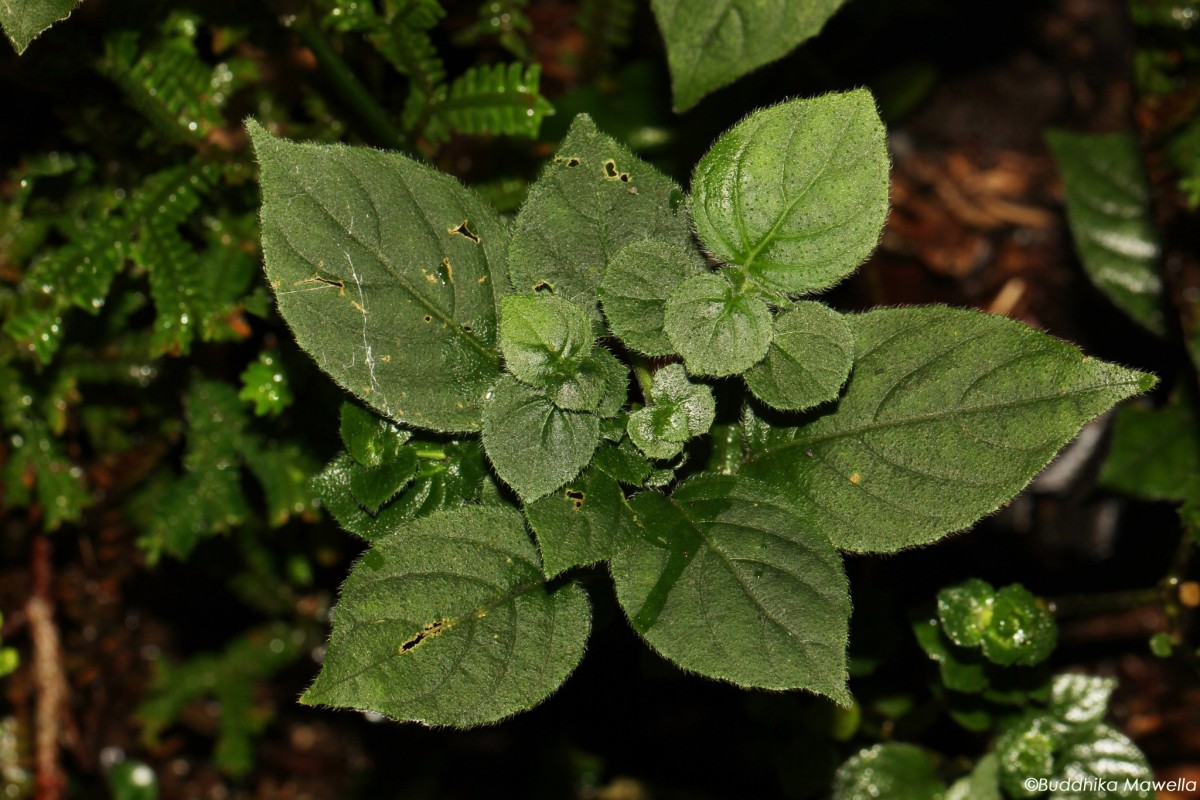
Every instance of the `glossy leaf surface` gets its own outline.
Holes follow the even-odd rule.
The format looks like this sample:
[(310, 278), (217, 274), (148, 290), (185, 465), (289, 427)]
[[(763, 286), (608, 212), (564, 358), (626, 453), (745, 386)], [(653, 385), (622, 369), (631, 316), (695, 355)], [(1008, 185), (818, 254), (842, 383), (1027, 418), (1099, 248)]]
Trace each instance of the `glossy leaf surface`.
[(1165, 334), (1162, 279), (1159, 267), (1161, 251), (1150, 205), (1150, 191), (1137, 138), (1134, 134), (1075, 134), (1054, 130), (1047, 138), (1063, 176), (1068, 220), (1081, 261), (1092, 282), (1130, 317), (1155, 333)]

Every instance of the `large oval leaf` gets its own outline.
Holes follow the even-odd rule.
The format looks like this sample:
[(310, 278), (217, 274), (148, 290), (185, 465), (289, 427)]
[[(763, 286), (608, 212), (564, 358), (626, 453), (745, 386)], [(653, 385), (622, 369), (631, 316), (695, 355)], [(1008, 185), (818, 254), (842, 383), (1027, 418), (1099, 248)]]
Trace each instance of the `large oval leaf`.
[(887, 213), (889, 159), (884, 128), (869, 91), (858, 90), (806, 100), (795, 100), (753, 113), (721, 137), (696, 167), (692, 184), (692, 213), (698, 237), (717, 258), (729, 264), (741, 265), (762, 286), (789, 294), (828, 288), (854, 270), (877, 245)]
[(1154, 377), (1085, 356), (1072, 346), (1006, 318), (944, 307), (884, 309), (848, 318), (857, 339), (853, 374), (835, 410), (803, 425), (750, 433), (752, 456), (742, 472), (777, 486), (815, 528), (827, 534), (839, 548), (862, 552), (886, 552), (930, 542), (969, 525), (994, 510), (1021, 490), (1087, 422), (1122, 400), (1147, 390), (1155, 383)]
[(1046, 136), (1063, 177), (1070, 228), (1084, 269), (1094, 284), (1132, 318), (1153, 332), (1163, 335), (1166, 330), (1162, 278), (1159, 268), (1161, 251), (1150, 205), (1150, 192), (1138, 140), (1135, 134), (1074, 134), (1063, 131), (1053, 131)]
[(381, 413), (406, 424), (442, 431), (478, 431), (484, 396), (500, 373), (495, 341), (498, 298), (507, 293), (507, 230), (495, 211), (452, 178), (398, 154), (336, 145), (298, 144), (271, 137), (258, 123), (248, 125), (261, 166), (263, 187), (262, 234), (266, 271), (283, 314), (301, 346), (338, 382)]
[(610, 562), (618, 599), (635, 628), (653, 648), (683, 668), (743, 686), (779, 689), (804, 688), (848, 705), (846, 654), (850, 600), (840, 557), (829, 541), (790, 511), (790, 503), (763, 485), (733, 476), (702, 475), (681, 484), (669, 498), (651, 491), (637, 495), (630, 502), (643, 534)]
[(652, 6), (666, 45), (676, 111), (686, 111), (709, 93), (763, 65), (780, 58), (805, 40), (815, 35), (845, 0), (808, 0), (800, 4), (787, 0), (652, 0)]
[(381, 539), (354, 568), (343, 587), (323, 668), (301, 702), (372, 710), (397, 719), (462, 727), (490, 723), (538, 704), (560, 685), (580, 661), (589, 630), (590, 609), (584, 592), (573, 583), (551, 591), (546, 587), (536, 552), (515, 509), (477, 508), (441, 512), (410, 523), (402, 533)]

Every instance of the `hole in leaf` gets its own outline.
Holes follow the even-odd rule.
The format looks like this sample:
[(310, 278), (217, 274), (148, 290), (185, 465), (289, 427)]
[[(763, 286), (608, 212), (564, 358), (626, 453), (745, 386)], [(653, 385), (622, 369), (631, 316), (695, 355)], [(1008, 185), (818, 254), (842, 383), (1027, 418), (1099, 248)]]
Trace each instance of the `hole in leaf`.
[(457, 226), (447, 229), (447, 232), (453, 235), (460, 235), (478, 245), (482, 239), (476, 234), (468, 228), (469, 220), (464, 220)]
[(572, 501), (575, 509), (578, 510), (582, 509), (585, 499), (585, 494), (581, 491), (568, 488), (565, 492), (565, 496)]
[(424, 628), (413, 637), (400, 645), (397, 651), (401, 654), (409, 652), (428, 639), (436, 637), (453, 626), (452, 620), (443, 619), (425, 625)]
[(614, 161), (610, 159), (604, 163), (605, 176), (611, 179), (620, 177)]
[(629, 173), (620, 173), (619, 179), (623, 182), (627, 183), (630, 181), (630, 177)]
[(424, 322), (429, 323), (432, 321), (432, 316), (427, 314), (423, 317)]
[(578, 167), (581, 163), (580, 159), (575, 157), (571, 157), (564, 159), (559, 159), (568, 167)]
[(533, 286), (533, 292), (537, 294), (553, 294), (555, 287), (547, 281), (541, 280)]
[(464, 323), (462, 326), (462, 330), (467, 333), (471, 333), (473, 330), (472, 326), (468, 323)]

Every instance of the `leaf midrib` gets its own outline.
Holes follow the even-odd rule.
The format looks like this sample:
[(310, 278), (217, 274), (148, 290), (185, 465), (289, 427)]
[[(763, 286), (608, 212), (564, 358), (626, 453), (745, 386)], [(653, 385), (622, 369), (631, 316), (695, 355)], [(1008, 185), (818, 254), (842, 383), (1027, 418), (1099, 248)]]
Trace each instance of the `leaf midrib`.
[(773, 454), (791, 449), (859, 435), (877, 430), (902, 427), (950, 419), (958, 415), (962, 415), (1004, 410), (1054, 400), (1059, 400), (1122, 387), (1139, 387), (1138, 380), (1127, 380), (1058, 393), (1042, 395), (1013, 401), (983, 405), (967, 409), (956, 409), (952, 411), (934, 413), (903, 419), (864, 425), (806, 438), (796, 438), (764, 449), (747, 462), (753, 463), (764, 459)]
[[(398, 285), (421, 306), (492, 363), (499, 366), (499, 354), (492, 348), (486, 347), (473, 336), (462, 329), (458, 322), (416, 289), (388, 258), (375, 247), (356, 234), (345, 228), (332, 212), (310, 189), (308, 185), (300, 184), (301, 191), (338, 229), (363, 248), (379, 262)], [(352, 170), (347, 170), (354, 178), (360, 190), (370, 198), (370, 194)], [(404, 178), (400, 176), (399, 181), (411, 195), (412, 191)], [(485, 257), (486, 273), (490, 276), (492, 267)]]

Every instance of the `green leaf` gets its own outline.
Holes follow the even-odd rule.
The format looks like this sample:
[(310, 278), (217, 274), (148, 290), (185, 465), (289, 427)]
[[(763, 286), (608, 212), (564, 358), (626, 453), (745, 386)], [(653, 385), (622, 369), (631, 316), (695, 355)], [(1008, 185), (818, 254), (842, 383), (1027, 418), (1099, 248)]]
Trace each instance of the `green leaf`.
[(945, 796), (945, 800), (1002, 800), (999, 781), (999, 759), (995, 753), (989, 753), (980, 759), (971, 773), (952, 784)]
[(1052, 718), (1044, 715), (1036, 715), (1027, 718), (1009, 729), (997, 740), (996, 749), (999, 759), (1001, 785), (1010, 796), (1021, 798), (1038, 796), (1044, 791), (1031, 782), (1050, 778), (1055, 773), (1055, 755), (1062, 747), (1064, 742)]
[(705, 273), (705, 260), (695, 248), (648, 240), (625, 246), (609, 263), (599, 289), (603, 310), (612, 330), (629, 348), (651, 356), (669, 355), (675, 351), (664, 329), (664, 317), (666, 304), (675, 288), (688, 278)]
[(66, 19), (80, 2), (80, 0), (10, 0), (0, 4), (0, 23), (18, 55), (22, 54), (32, 41), (55, 23)]
[(854, 347), (854, 335), (843, 317), (822, 304), (814, 302), (797, 302), (775, 318), (772, 342), (765, 359), (745, 373), (746, 385), (756, 397), (771, 407), (787, 410), (802, 410), (836, 398), (850, 373)]
[(671, 76), (675, 110), (681, 112), (690, 108), (711, 92), (762, 66), (780, 58), (804, 41), (816, 35), (845, 0), (811, 0), (800, 4), (779, 0), (652, 0), (652, 7), (666, 45)]
[(1050, 655), (1057, 643), (1057, 626), (1051, 613), (1039, 604), (1037, 598), (1020, 585), (1014, 584), (1002, 588), (996, 592), (992, 605), (990, 625), (984, 630), (981, 643), (984, 656), (994, 663), (1004, 666), (1016, 664), (1030, 666), (1040, 663)]
[(501, 301), (500, 345), (508, 371), (519, 380), (539, 389), (545, 389), (552, 402), (561, 409), (576, 411), (595, 411), (607, 394), (609, 376), (616, 377), (612, 365), (592, 356), (594, 341), (591, 322), (580, 307), (559, 297), (536, 295), (511, 295)]
[(348, 453), (361, 465), (367, 467), (377, 467), (396, 458), (404, 445), (411, 437), (411, 433), (401, 429), (394, 423), (354, 403), (343, 403), (341, 414), (340, 435)]
[(410, 523), (403, 535), (378, 539), (368, 557), (357, 563), (342, 588), (327, 654), (320, 674), (302, 698), (304, 703), (372, 710), (397, 719), (463, 727), (491, 723), (540, 703), (561, 684), (580, 661), (589, 630), (590, 608), (580, 587), (570, 583), (552, 591), (546, 587), (536, 551), (516, 510), (499, 508), (471, 508), (441, 512)]
[(689, 278), (675, 289), (667, 303), (664, 316), (665, 329), (675, 351), (682, 355), (690, 373), (720, 377), (744, 372), (766, 356), (772, 337), (772, 319), (769, 307), (758, 296), (736, 289), (724, 275), (708, 273)]
[(452, 178), (398, 154), (334, 145), (298, 144), (274, 138), (255, 122), (247, 124), (263, 174), (262, 232), (266, 269), (282, 313), (300, 344), (335, 380), (381, 413), (402, 423), (442, 431), (479, 430), (485, 395), (500, 374), (495, 342), (497, 300), (507, 292), (506, 269), (507, 231), (496, 213)]
[[(1087, 734), (1072, 742), (1059, 758), (1056, 780), (1083, 788), (1078, 791), (1071, 789), (1052, 792), (1048, 800), (1122, 800), (1126, 798), (1154, 798), (1152, 787), (1138, 783), (1153, 781), (1153, 774), (1145, 756), (1130, 739), (1105, 725), (1098, 725)], [(1127, 782), (1133, 782), (1133, 786), (1127, 789)], [(1097, 788), (1102, 780), (1105, 788)]]
[(945, 687), (954, 691), (972, 694), (977, 694), (988, 688), (990, 682), (986, 663), (976, 652), (957, 647), (947, 637), (936, 619), (916, 619), (913, 624), (913, 630), (919, 645), (930, 658), (938, 664), (940, 679)]
[(597, 325), (602, 321), (597, 304), (597, 291), (610, 258), (631, 243), (650, 238), (684, 248), (695, 248), (687, 216), (679, 211), (684, 197), (677, 184), (634, 156), (632, 152), (598, 130), (589, 116), (578, 115), (553, 159), (534, 184), (514, 223), (509, 259), (512, 282), (518, 293), (548, 290), (587, 309)]
[(741, 472), (776, 486), (815, 529), (825, 532), (839, 548), (862, 552), (888, 552), (933, 541), (972, 524), (1019, 492), (1085, 423), (1122, 400), (1151, 388), (1154, 377), (1084, 356), (1075, 347), (1005, 318), (948, 307), (885, 309), (847, 318), (857, 339), (853, 374), (835, 409), (797, 427), (748, 428), (751, 457)]
[(979, 579), (970, 579), (960, 584), (941, 590), (937, 596), (938, 616), (944, 630), (949, 639), (961, 647), (979, 647), (992, 622), (995, 590), (990, 584)]
[(790, 509), (790, 504), (763, 485), (734, 476), (700, 475), (680, 484), (670, 498), (652, 491), (638, 494), (629, 502), (638, 520), (640, 535), (610, 562), (617, 596), (632, 625), (654, 649), (683, 668), (743, 686), (776, 689), (804, 688), (848, 706), (846, 650), (850, 604), (846, 579), (839, 556), (822, 533), (805, 525)]
[(1195, 475), (1200, 474), (1200, 428), (1189, 404), (1177, 394), (1161, 409), (1150, 409), (1132, 405), (1124, 406), (1117, 412), (1109, 451), (1100, 475), (1100, 483), (1105, 487), (1148, 500), (1180, 501), (1186, 499), (1189, 483)]
[(589, 359), (589, 368), (597, 367), (603, 376), (604, 393), (594, 413), (604, 419), (616, 418), (628, 401), (629, 379), (629, 368), (609, 351), (601, 347), (596, 349)]
[(863, 750), (845, 762), (835, 774), (832, 792), (832, 800), (876, 800), (881, 797), (890, 800), (941, 800), (946, 788), (937, 777), (934, 763), (928, 751), (907, 743), (886, 743)]
[(488, 134), (536, 138), (544, 117), (554, 113), (554, 108), (539, 92), (541, 67), (537, 64), (527, 65), (518, 63), (486, 65), (470, 68), (452, 82), (445, 97), (433, 105), (427, 135), (436, 140), (445, 138), (449, 131), (465, 134)]
[(357, 465), (351, 470), (350, 481), (351, 489), (359, 504), (372, 514), (376, 514), (382, 505), (397, 495), (415, 478), (418, 467), (418, 460), (415, 449), (404, 448), (392, 459), (375, 467), (368, 467)]
[(825, 95), (811, 100), (795, 100), (755, 112), (723, 135), (697, 165), (693, 174), (691, 209), (697, 234), (708, 250), (721, 261), (743, 267), (754, 281), (771, 290), (787, 293), (811, 292), (831, 286), (853, 271), (877, 245), (888, 210), (888, 171), (890, 163), (884, 128), (869, 91), (858, 90), (846, 93)]
[[(630, 542), (635, 533), (633, 516), (617, 479), (595, 464), (562, 489), (527, 505), (524, 510), (530, 526), (537, 537), (542, 557), (544, 574), (550, 579), (572, 567), (592, 564), (609, 559)], [(616, 450), (615, 446), (607, 443), (597, 455), (604, 450)]]
[(692, 438), (707, 433), (715, 417), (715, 401), (711, 390), (707, 385), (690, 383), (682, 366), (673, 363), (654, 373), (648, 406), (630, 414), (627, 428), (629, 437), (647, 457), (658, 459), (672, 458), (682, 450), (683, 443)]
[(348, 455), (339, 456), (312, 480), (312, 486), (326, 509), (344, 529), (369, 541), (401, 531), (414, 519), (441, 510), (478, 502), (481, 498), (486, 470), (482, 449), (476, 439), (438, 444), (414, 442), (414, 448), (421, 448), (437, 458), (421, 458), (413, 483), (399, 495), (383, 505), (376, 514), (369, 514), (357, 501), (350, 484), (358, 466)]
[(276, 416), (292, 404), (294, 397), (286, 373), (274, 355), (267, 351), (261, 351), (258, 359), (247, 366), (240, 376), (242, 387), (239, 393), (239, 399), (253, 404), (256, 416)]
[(1050, 711), (1059, 722), (1072, 728), (1089, 728), (1100, 722), (1106, 714), (1110, 698), (1116, 686), (1116, 682), (1113, 678), (1075, 674), (1062, 674), (1054, 677), (1051, 690)]
[(1137, 138), (1134, 134), (1074, 134), (1062, 131), (1051, 131), (1047, 138), (1063, 176), (1068, 220), (1084, 268), (1092, 282), (1129, 316), (1153, 332), (1164, 336), (1166, 331), (1162, 305), (1163, 286), (1159, 266), (1161, 251), (1150, 206), (1150, 190)]
[(576, 477), (589, 462), (600, 440), (599, 418), (593, 414), (572, 412), (557, 408), (542, 394), (506, 376), (492, 390), (493, 397), (484, 410), (482, 440), (484, 448), (497, 474), (527, 502), (546, 495)]

